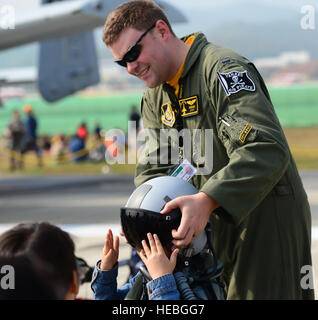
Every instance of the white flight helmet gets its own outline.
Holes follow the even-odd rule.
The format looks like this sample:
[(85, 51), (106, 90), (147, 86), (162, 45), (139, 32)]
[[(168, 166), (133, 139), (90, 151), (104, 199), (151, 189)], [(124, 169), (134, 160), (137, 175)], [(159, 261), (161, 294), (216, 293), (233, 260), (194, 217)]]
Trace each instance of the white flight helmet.
[[(171, 245), (172, 237), (171, 231), (179, 227), (181, 219), (181, 213), (179, 209), (173, 210), (167, 214), (160, 214), (166, 203), (180, 196), (192, 195), (198, 193), (198, 190), (191, 184), (181, 179), (170, 176), (162, 176), (147, 181), (138, 187), (129, 198), (125, 207), (121, 209), (121, 221), (123, 230), (128, 241), (135, 248), (141, 247), (141, 241), (147, 238), (148, 232), (157, 234), (163, 246), (167, 246)], [(190, 257), (195, 255), (202, 251), (207, 242), (206, 232), (204, 230), (187, 248), (180, 250), (180, 254), (186, 257)]]

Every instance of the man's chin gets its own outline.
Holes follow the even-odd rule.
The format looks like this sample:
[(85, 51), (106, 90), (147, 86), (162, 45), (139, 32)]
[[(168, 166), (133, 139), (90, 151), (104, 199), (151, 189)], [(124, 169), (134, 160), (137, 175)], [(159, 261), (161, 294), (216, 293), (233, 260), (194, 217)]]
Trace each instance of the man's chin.
[(145, 85), (149, 88), (153, 88), (157, 87), (157, 85), (149, 84), (149, 86), (146, 82)]
[(156, 82), (148, 80), (147, 82), (147, 80), (143, 80), (145, 84), (148, 88), (153, 88), (157, 87), (163, 83), (164, 82)]

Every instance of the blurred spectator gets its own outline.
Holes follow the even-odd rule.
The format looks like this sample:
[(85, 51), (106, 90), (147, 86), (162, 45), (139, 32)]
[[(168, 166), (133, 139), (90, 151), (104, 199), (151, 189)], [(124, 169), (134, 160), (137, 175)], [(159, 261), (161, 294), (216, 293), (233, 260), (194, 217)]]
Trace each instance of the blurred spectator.
[[(9, 258), (20, 256), (25, 256), (31, 259), (39, 272), (54, 289), (57, 299), (64, 300), (74, 300), (78, 292), (80, 277), (77, 267), (76, 258), (74, 253), (75, 249), (73, 241), (69, 235), (58, 227), (42, 221), (42, 223), (25, 223), (19, 224), (11, 229), (0, 235), (0, 248), (1, 256)], [(27, 273), (24, 275), (27, 277)]]
[(0, 256), (0, 268), (6, 268), (6, 274), (2, 277), (6, 277), (6, 288), (0, 287), (0, 300), (56, 300), (57, 298), (55, 291), (54, 286), (48, 282), (38, 269), (33, 261), (29, 258), (25, 256), (4, 257)]
[(119, 161), (125, 161), (124, 157), (126, 144), (126, 138), (125, 134), (122, 130), (118, 129), (113, 129), (109, 130), (105, 133), (104, 142), (106, 149), (105, 156), (106, 162), (112, 163), (112, 162), (116, 157), (116, 163), (119, 159)]
[(90, 151), (89, 154), (89, 160), (93, 161), (94, 162), (100, 162), (104, 160), (105, 158), (106, 147), (104, 141), (103, 137), (101, 135), (101, 128), (97, 125), (96, 124), (94, 138), (92, 142), (93, 142), (93, 146)]
[(134, 104), (131, 108), (130, 116), (129, 117), (130, 121), (134, 121), (136, 124), (136, 128), (137, 134), (140, 128), (140, 116), (135, 105)]
[(97, 123), (96, 122), (94, 131), (95, 139), (100, 139), (101, 137), (101, 127), (99, 123)]
[(22, 166), (22, 148), (23, 140), (25, 133), (25, 127), (23, 122), (21, 121), (20, 116), (18, 111), (14, 111), (12, 117), (12, 119), (8, 126), (7, 132), (8, 140), (8, 146), (10, 150), (10, 170), (20, 169)]
[(51, 140), (49, 136), (43, 136), (41, 140), (41, 144), (40, 142), (41, 148), (42, 150), (47, 153), (50, 153), (51, 145), (51, 141), (49, 140)]
[(38, 166), (42, 166), (42, 156), (40, 148), (38, 147), (37, 140), (37, 121), (33, 113), (32, 106), (30, 105), (26, 105), (23, 109), (27, 116), (27, 118), (25, 124), (26, 132), (24, 141), (24, 145), (22, 150), (22, 154), (24, 154), (29, 151), (34, 150), (37, 156), (38, 162)]
[(128, 128), (128, 134), (127, 138), (128, 150), (129, 153), (135, 154), (137, 149), (137, 138), (136, 136), (141, 128), (140, 127), (140, 116), (135, 105), (134, 104), (131, 108), (129, 119), (130, 120)]
[(77, 136), (84, 141), (84, 144), (87, 137), (88, 132), (87, 131), (86, 123), (83, 123), (78, 127), (77, 132)]
[(87, 155), (87, 151), (85, 148), (85, 144), (84, 140), (79, 137), (77, 133), (69, 142), (68, 146), (71, 153), (73, 163), (74, 162), (78, 162), (83, 161), (86, 159)]
[(50, 154), (54, 162), (54, 163), (59, 164), (65, 161), (66, 149), (64, 137), (60, 134), (56, 134), (58, 135), (53, 136), (51, 140), (51, 143)]

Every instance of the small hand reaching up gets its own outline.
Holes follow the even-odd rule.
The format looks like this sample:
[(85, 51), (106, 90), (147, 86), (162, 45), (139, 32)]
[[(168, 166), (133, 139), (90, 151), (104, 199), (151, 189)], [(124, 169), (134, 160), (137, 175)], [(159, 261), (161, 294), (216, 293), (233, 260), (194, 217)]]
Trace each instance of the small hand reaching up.
[(118, 260), (119, 252), (119, 238), (117, 235), (114, 239), (111, 229), (108, 229), (106, 236), (105, 243), (102, 254), (102, 257), (100, 266), (101, 270), (105, 270), (104, 271), (113, 269)]
[(152, 236), (150, 232), (147, 235), (150, 245), (150, 249), (144, 239), (142, 242), (143, 249), (138, 249), (137, 251), (141, 259), (146, 266), (150, 275), (153, 280), (162, 276), (166, 274), (172, 273), (175, 268), (177, 260), (178, 249), (174, 250), (169, 258), (168, 258), (162, 245), (157, 235)]

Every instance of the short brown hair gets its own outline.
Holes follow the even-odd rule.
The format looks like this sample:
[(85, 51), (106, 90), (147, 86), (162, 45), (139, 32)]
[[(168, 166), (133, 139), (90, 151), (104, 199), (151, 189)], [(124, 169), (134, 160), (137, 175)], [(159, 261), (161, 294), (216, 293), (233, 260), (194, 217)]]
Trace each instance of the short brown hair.
[(134, 28), (138, 30), (145, 30), (149, 28), (154, 25), (156, 21), (163, 20), (168, 26), (172, 34), (175, 35), (172, 29), (169, 21), (166, 15), (162, 9), (156, 4), (153, 1), (137, 0), (126, 2), (120, 5), (113, 11), (108, 16), (104, 26), (103, 37), (103, 41), (106, 45), (110, 45), (116, 41), (123, 30), (129, 27)]

